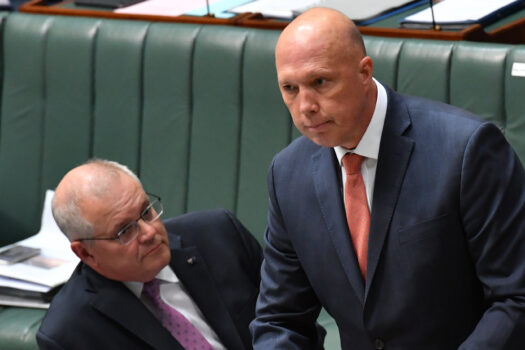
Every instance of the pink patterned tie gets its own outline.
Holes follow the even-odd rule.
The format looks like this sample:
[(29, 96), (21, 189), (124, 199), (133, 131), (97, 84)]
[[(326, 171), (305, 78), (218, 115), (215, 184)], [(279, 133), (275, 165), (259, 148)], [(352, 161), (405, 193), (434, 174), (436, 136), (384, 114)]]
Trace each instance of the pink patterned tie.
[(356, 154), (347, 153), (342, 160), (346, 173), (345, 191), (346, 217), (352, 241), (363, 278), (366, 280), (367, 256), (370, 221), (370, 216), (364, 183), (361, 172), (361, 165), (364, 157)]
[(160, 296), (160, 280), (155, 278), (155, 279), (143, 285), (142, 295), (150, 300), (153, 304), (163, 325), (186, 350), (213, 350), (213, 348), (199, 331), (183, 315), (163, 301)]

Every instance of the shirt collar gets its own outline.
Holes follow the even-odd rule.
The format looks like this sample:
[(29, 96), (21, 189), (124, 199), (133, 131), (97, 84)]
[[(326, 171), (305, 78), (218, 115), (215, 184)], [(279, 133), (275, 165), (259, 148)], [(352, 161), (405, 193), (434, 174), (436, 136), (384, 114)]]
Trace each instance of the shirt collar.
[(351, 152), (364, 156), (365, 158), (369, 158), (377, 160), (378, 156), (381, 137), (382, 132), (386, 115), (387, 103), (387, 96), (385, 88), (374, 78), (373, 79), (377, 87), (377, 96), (375, 109), (369, 124), (361, 139), (355, 149), (350, 150), (340, 146), (333, 147), (340, 165), (342, 162), (342, 158), (346, 153)]
[[(178, 277), (176, 276), (174, 272), (168, 264), (155, 276), (155, 278), (171, 283), (178, 283), (179, 281)], [(130, 289), (133, 294), (140, 298), (142, 291), (144, 283), (143, 282), (130, 281), (122, 283), (129, 289)]]

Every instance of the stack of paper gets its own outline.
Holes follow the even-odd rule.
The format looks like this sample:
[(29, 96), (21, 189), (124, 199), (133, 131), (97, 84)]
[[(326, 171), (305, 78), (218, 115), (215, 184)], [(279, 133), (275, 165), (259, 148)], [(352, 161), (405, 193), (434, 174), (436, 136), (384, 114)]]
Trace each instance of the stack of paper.
[[(53, 219), (51, 211), (51, 201), (54, 191), (47, 191), (45, 201), (40, 231), (34, 236), (15, 243), (15, 245), (38, 248), (40, 249), (40, 254), (23, 261), (14, 264), (0, 265), (0, 305), (12, 305), (34, 307), (47, 307), (50, 299), (57, 289), (68, 280), (79, 261), (75, 254), (71, 251), (69, 241), (62, 233)], [(14, 245), (1, 248), (0, 252), (10, 248)]]
[(403, 6), (415, 0), (376, 0), (360, 1), (338, 0), (257, 0), (245, 4), (231, 9), (230, 11), (234, 13), (257, 12), (261, 13), (267, 17), (290, 19), (305, 11), (310, 8), (318, 6), (332, 8), (340, 11), (355, 21), (363, 21), (379, 15), (397, 7)]
[(258, 0), (230, 9), (230, 12), (238, 14), (249, 12), (256, 13), (260, 13), (267, 17), (275, 18), (290, 19), (294, 17), (294, 13), (299, 12), (303, 12), (307, 9), (316, 6), (321, 0), (290, 0), (286, 1), (270, 0)]
[(405, 18), (401, 21), (401, 26), (405, 28), (424, 29), (430, 28), (433, 24), (432, 11), (435, 23), (444, 29), (459, 30), (475, 23), (487, 24), (523, 6), (524, 0), (445, 0), (433, 6), (433, 10), (428, 8)]
[(391, 10), (419, 0), (376, 0), (360, 1), (338, 0), (258, 0), (254, 1), (246, 0), (208, 0), (208, 4), (203, 0), (196, 1), (178, 0), (147, 0), (137, 4), (115, 10), (118, 13), (166, 16), (193, 15), (199, 16), (206, 15), (208, 10), (217, 17), (222, 18), (249, 12), (262, 14), (266, 17), (286, 19), (290, 19), (312, 7), (321, 6), (337, 9), (356, 21), (366, 20)]
[(133, 5), (115, 10), (116, 13), (134, 14), (141, 15), (170, 16), (190, 15), (199, 16), (203, 16), (208, 14), (212, 14), (218, 18), (225, 18), (234, 16), (226, 11), (247, 1), (245, 0), (194, 0), (190, 1), (186, 0), (146, 0)]

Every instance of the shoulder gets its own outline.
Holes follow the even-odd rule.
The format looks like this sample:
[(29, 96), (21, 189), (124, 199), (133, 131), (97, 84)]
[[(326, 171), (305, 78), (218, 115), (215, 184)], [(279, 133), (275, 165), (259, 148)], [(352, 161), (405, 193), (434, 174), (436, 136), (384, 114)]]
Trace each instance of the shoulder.
[(481, 124), (487, 122), (470, 112), (455, 106), (445, 103), (420, 97), (405, 95), (388, 89), (388, 106), (387, 115), (390, 113), (401, 113), (405, 112), (409, 114), (413, 124), (419, 124), (433, 126), (437, 124), (441, 126), (455, 126), (453, 127), (463, 126), (470, 129), (477, 129)]
[(166, 228), (169, 233), (184, 236), (189, 235), (190, 231), (192, 235), (197, 234), (207, 235), (218, 228), (235, 226), (238, 222), (232, 213), (224, 209), (216, 209), (212, 210), (198, 211), (188, 213), (167, 219), (164, 222)]
[(270, 180), (288, 182), (289, 179), (295, 175), (299, 174), (303, 174), (308, 171), (312, 164), (312, 159), (315, 155), (322, 154), (330, 154), (331, 149), (329, 148), (319, 146), (304, 136), (301, 136), (294, 140), (285, 148), (275, 155), (270, 165), (268, 175)]
[(214, 276), (221, 276), (225, 273), (237, 277), (248, 274), (248, 278), (258, 282), (260, 265), (262, 261), (262, 248), (255, 238), (232, 213), (224, 209), (193, 212), (166, 220), (165, 224), (170, 240), (175, 239), (179, 240), (181, 249), (196, 249), (204, 260)]
[(482, 127), (495, 127), (490, 122), (483, 120), (479, 117), (467, 111), (455, 106), (440, 102), (418, 97), (405, 95), (388, 90), (388, 101), (387, 116), (385, 122), (384, 134), (386, 133), (400, 131), (399, 126), (406, 122), (408, 127), (403, 134), (417, 141), (423, 142), (427, 145), (437, 144), (441, 145), (445, 142), (458, 151), (464, 148), (469, 139)]
[[(82, 263), (79, 264), (68, 281), (55, 296), (43, 320), (39, 330), (39, 334), (44, 335), (51, 339), (64, 339), (69, 338), (66, 331), (64, 334), (64, 329), (73, 327), (77, 329), (90, 325), (94, 314), (91, 306), (91, 298), (93, 294), (89, 290), (93, 290), (89, 275), (92, 273), (97, 274)], [(74, 304), (75, 312), (71, 311)], [(77, 316), (82, 314), (82, 319)]]
[(192, 212), (165, 220), (164, 223), (171, 240), (177, 235), (181, 240), (183, 246), (193, 245), (201, 249), (208, 247), (228, 246), (233, 247), (239, 245), (253, 245), (255, 239), (239, 220), (230, 211), (223, 209), (217, 209), (213, 210), (199, 211)]
[(83, 263), (81, 261), (75, 269), (70, 278), (61, 288), (57, 294), (54, 297), (49, 310), (48, 314), (54, 311), (62, 311), (63, 308), (67, 308), (73, 302), (83, 306), (86, 296), (84, 292), (90, 289), (89, 287), (91, 283), (89, 274), (97, 274)]
[(304, 136), (300, 136), (294, 140), (286, 147), (275, 155), (274, 160), (285, 160), (300, 159), (310, 156), (321, 148), (309, 139)]

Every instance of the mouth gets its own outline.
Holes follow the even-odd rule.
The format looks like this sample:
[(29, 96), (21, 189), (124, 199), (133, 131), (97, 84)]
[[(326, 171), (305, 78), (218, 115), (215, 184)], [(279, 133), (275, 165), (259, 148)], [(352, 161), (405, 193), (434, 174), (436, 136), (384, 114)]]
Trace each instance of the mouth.
[(160, 242), (152, 247), (145, 255), (144, 253), (144, 257), (148, 256), (152, 254), (153, 254), (159, 250), (164, 243), (161, 240)]
[(305, 125), (305, 126), (308, 130), (315, 131), (319, 131), (321, 130), (329, 124), (329, 121), (324, 121), (326, 122), (323, 122), (311, 125)]

